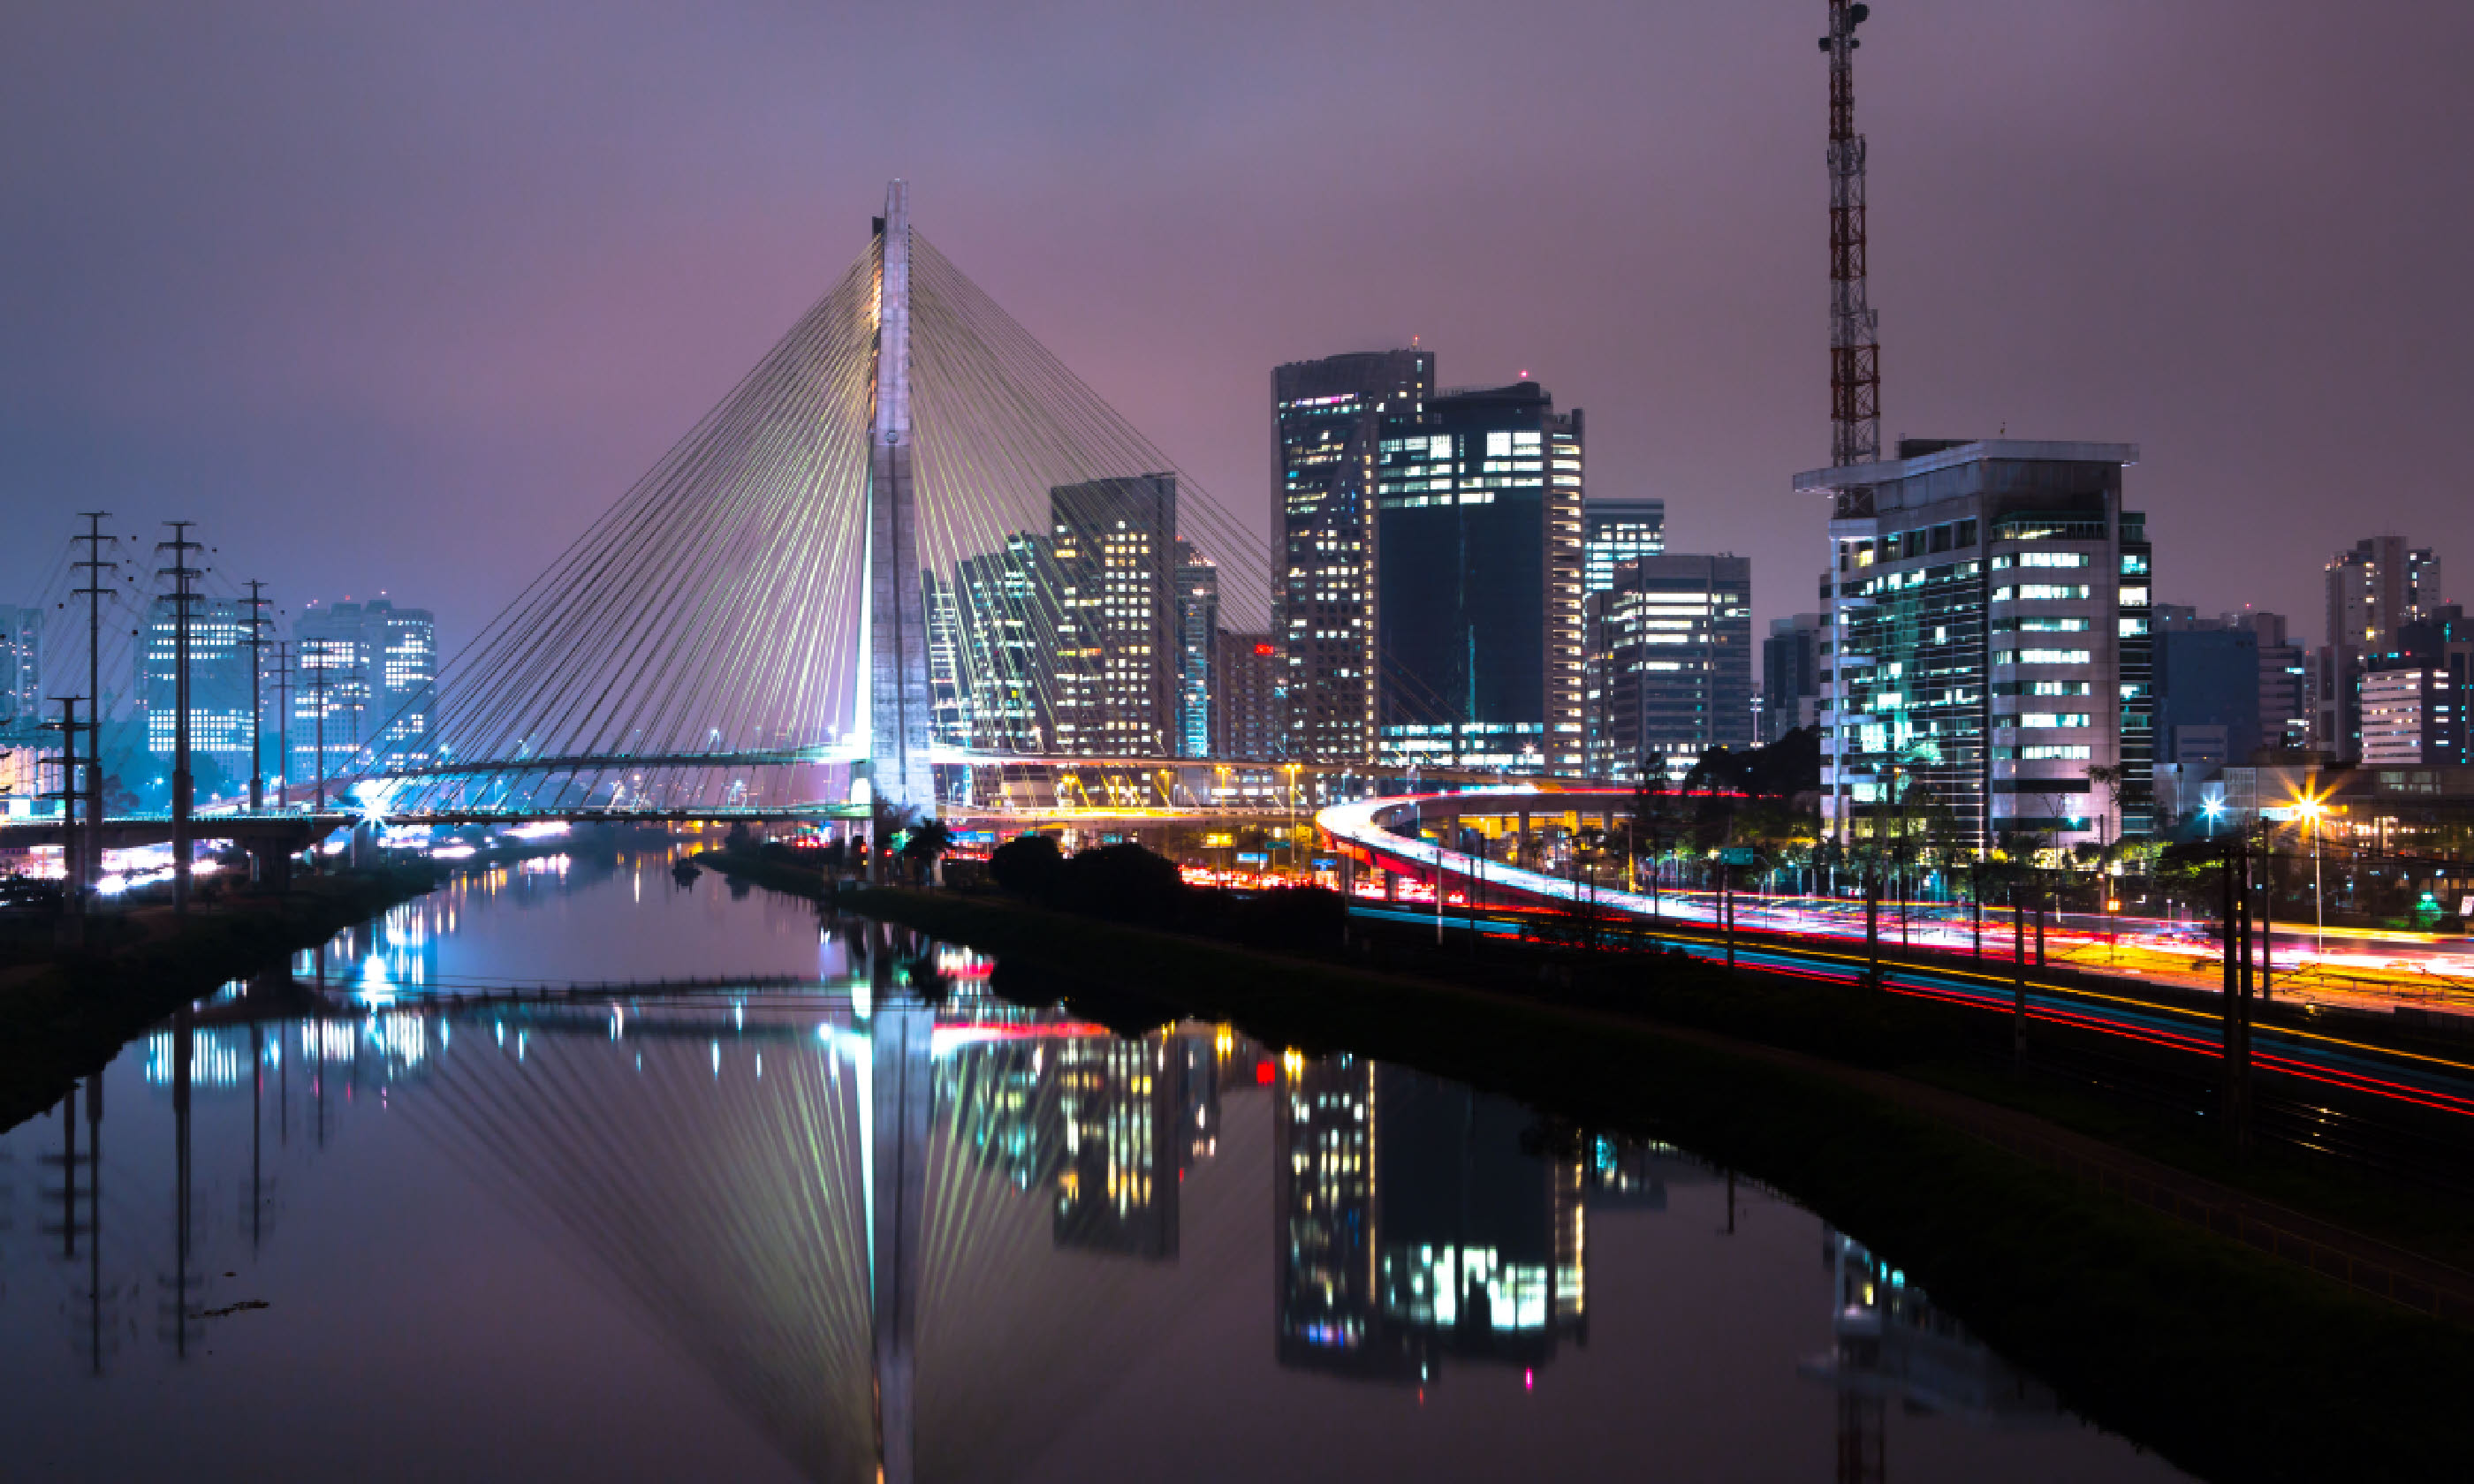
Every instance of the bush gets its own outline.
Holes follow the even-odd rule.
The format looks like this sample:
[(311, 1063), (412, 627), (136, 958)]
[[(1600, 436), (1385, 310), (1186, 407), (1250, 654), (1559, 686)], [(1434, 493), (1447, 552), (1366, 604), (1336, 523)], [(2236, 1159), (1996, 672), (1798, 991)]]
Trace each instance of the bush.
[(1226, 917), (1226, 932), (1238, 940), (1262, 947), (1310, 953), (1333, 950), (1340, 946), (1348, 915), (1346, 901), (1340, 893), (1322, 888), (1291, 888), (1266, 891), (1231, 904)]
[(1071, 910), (1124, 922), (1170, 925), (1176, 922), (1186, 889), (1176, 864), (1137, 844), (1128, 843), (1079, 851), (1064, 861), (1055, 895), (1057, 904)]
[(990, 855), (987, 865), (989, 874), (1002, 889), (1044, 901), (1055, 894), (1063, 869), (1063, 857), (1055, 838), (1046, 835), (1027, 834), (998, 847)]

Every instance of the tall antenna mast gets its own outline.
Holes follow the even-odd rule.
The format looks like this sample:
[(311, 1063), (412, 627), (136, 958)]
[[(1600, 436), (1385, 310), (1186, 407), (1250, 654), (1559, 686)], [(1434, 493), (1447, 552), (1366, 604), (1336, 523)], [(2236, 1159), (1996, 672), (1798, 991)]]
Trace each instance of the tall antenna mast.
[(1866, 302), (1865, 139), (1855, 132), (1851, 53), (1859, 45), (1855, 29), (1869, 17), (1869, 5), (1843, 0), (1829, 0), (1830, 31), (1819, 42), (1830, 59), (1830, 137), (1828, 159), (1831, 184), (1831, 466), (1844, 467), (1878, 462), (1880, 455), (1878, 315)]

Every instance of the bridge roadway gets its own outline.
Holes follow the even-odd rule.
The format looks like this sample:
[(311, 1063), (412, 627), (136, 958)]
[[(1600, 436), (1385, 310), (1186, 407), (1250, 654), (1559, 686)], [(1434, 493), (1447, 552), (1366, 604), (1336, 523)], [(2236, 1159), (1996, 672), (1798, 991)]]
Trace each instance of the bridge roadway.
[[(1516, 937), (1530, 925), (1521, 908), (1564, 909), (1591, 900), (1634, 935), (1710, 960), (1733, 960), (1749, 967), (1836, 982), (1858, 983), (1866, 970), (1861, 904), (1798, 898), (1803, 906), (1739, 895), (1734, 934), (1726, 933), (1713, 893), (1645, 894), (1600, 887), (1461, 852), (1392, 830), (1459, 816), (1597, 814), (1614, 808), (1629, 793), (1611, 790), (1496, 791), (1366, 801), (1323, 809), (1317, 825), (1352, 860), (1432, 885), (1442, 877), (1442, 906), (1351, 899), (1352, 914)], [(2065, 979), (2036, 966), (2020, 970), (2007, 958), (2007, 924), (1986, 934), (1987, 956), (1977, 968), (1964, 933), (1920, 943), (1923, 962), (1902, 963), (1897, 924), (1884, 913), (1881, 920), (1882, 990), (2009, 1015), (2015, 983), (2025, 983), (2030, 1019), (2079, 1027), (2211, 1059), (2222, 1059), (2219, 1013), (2185, 1002), (2217, 986), (2158, 986), (2152, 977), (2074, 964)], [(2255, 1024), (2253, 1067), (2261, 1072), (2465, 1119), (2474, 1134), (2474, 1058), (2416, 1054), (2329, 1033)]]

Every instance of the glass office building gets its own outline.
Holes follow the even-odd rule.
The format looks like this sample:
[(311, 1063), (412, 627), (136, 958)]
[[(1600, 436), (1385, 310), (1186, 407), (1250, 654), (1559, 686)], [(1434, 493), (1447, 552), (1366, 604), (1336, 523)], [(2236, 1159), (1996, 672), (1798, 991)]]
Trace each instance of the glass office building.
[(1613, 587), (1616, 569), (1624, 562), (1665, 552), (1663, 499), (1635, 496), (1592, 496), (1584, 501), (1585, 592), (1601, 592)]
[(1558, 415), (1547, 393), (1533, 381), (1438, 395), (1422, 415), (1388, 419), (1381, 442), (1375, 539), (1378, 551), (1375, 633), (1384, 669), (1378, 693), (1377, 748), (1382, 761), (1577, 775), (1585, 765), (1582, 501), (1584, 429), (1581, 410)]
[(1373, 492), (1379, 443), (1386, 419), (1421, 414), (1434, 391), (1435, 352), (1415, 348), (1346, 354), (1279, 366), (1273, 373), (1275, 506), (1281, 524), (1275, 630), (1281, 652), (1287, 755), (1313, 762), (1356, 762), (1373, 757), (1381, 666), (1377, 652), (1375, 510)]
[[(1907, 441), (1896, 461), (1807, 472), (1796, 488), (1830, 499), (1831, 567), (1822, 581), (1831, 625), (1825, 658), (1824, 826), (1834, 839), (1856, 841), (1876, 832), (1884, 817), (1929, 805), (1977, 850), (2010, 837), (2055, 846), (2149, 834), (2154, 754), (2150, 549), (2142, 514), (2122, 510), (2122, 469), (2138, 458), (2133, 444), (2014, 441)], [(2093, 766), (2123, 770), (2118, 793), (2089, 778)]]
[(1611, 589), (1589, 594), (1590, 639), (1588, 680), (1590, 738), (1589, 776), (1631, 782), (1653, 770), (1679, 785), (1702, 754), (1712, 748), (1745, 749), (1754, 745), (1750, 560), (1730, 555), (1663, 554), (1636, 559), (1617, 568)]

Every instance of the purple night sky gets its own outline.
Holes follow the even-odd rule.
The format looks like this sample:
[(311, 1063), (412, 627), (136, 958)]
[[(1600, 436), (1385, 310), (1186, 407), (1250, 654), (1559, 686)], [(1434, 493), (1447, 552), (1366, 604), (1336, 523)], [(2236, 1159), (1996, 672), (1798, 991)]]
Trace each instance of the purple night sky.
[[(1268, 371), (1275, 362), (1424, 339), (1450, 385), (1535, 376), (1590, 416), (1590, 490), (1664, 496), (1673, 548), (1750, 554), (1760, 619), (1811, 606), (1822, 516), (1788, 482), (1827, 456), (1825, 84), (1822, 0), (1498, 4), (872, 5), (121, 3), (19, 6), (0, 48), (0, 600), (32, 599), (62, 557), (72, 511), (109, 507), (126, 531), (175, 515), (200, 520), (226, 577), (266, 576), (283, 604), (380, 590), (438, 609), (450, 651), (705, 410), (861, 250), (887, 176), (910, 177), (919, 228), (1211, 490), (1268, 522)], [(2465, 272), (2474, 8), (2425, 2), (1879, 0), (1858, 59), (1858, 123), (1871, 140), (1873, 300), (1882, 314), (1885, 437), (2013, 435), (2141, 443), (2131, 503), (2151, 513), (2163, 601), (2283, 609), (2316, 641), (2325, 556), (2383, 528), (2439, 547), (2462, 595), (2474, 575), (2474, 520), (2461, 434), (2474, 392), (2474, 281)]]

